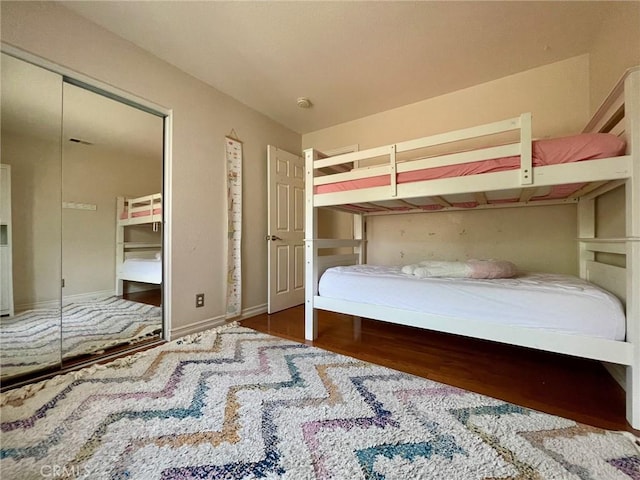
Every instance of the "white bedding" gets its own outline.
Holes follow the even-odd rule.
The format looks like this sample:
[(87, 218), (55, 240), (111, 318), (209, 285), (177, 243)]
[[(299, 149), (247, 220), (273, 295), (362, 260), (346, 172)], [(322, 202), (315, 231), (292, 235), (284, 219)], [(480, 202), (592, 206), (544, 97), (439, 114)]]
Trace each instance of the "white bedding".
[(625, 340), (625, 315), (621, 303), (614, 295), (577, 277), (555, 274), (528, 273), (505, 279), (431, 278), (419, 278), (402, 272), (400, 267), (365, 265), (344, 266), (327, 269), (319, 281), (319, 296), (422, 312), (441, 316), (474, 319), (491, 324), (509, 325), (616, 340)]
[(120, 279), (125, 280), (158, 284), (162, 283), (162, 263), (161, 259), (153, 258), (127, 258), (122, 264), (120, 270)]

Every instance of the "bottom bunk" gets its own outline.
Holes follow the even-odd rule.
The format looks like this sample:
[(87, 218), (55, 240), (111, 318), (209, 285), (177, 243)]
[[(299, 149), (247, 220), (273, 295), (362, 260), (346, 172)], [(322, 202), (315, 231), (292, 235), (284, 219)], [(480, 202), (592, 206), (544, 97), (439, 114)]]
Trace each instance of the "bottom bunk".
[[(416, 327), (488, 340), (630, 366), (634, 357), (632, 345), (624, 341), (626, 324), (621, 304), (614, 296), (576, 277), (536, 274), (512, 279), (508, 282), (492, 280), (441, 279), (435, 282), (431, 279), (412, 279), (400, 272), (400, 267), (385, 267), (361, 265), (352, 268), (338, 267), (328, 269), (320, 278), (319, 293), (313, 300), (313, 308), (326, 310)], [(306, 327), (306, 338), (316, 338), (317, 326), (314, 322)], [(375, 272), (379, 275), (370, 275), (363, 272)]]
[(621, 302), (612, 294), (576, 277), (558, 274), (524, 273), (508, 278), (479, 279), (475, 278), (433, 277), (422, 278), (412, 273), (404, 273), (400, 267), (369, 265), (336, 266), (325, 271), (319, 282), (319, 297), (418, 312), (443, 318), (453, 322), (460, 318), (481, 323), (488, 329), (496, 325), (530, 328), (536, 330), (620, 341), (625, 339), (625, 316)]
[(119, 268), (118, 276), (120, 280), (132, 281), (144, 283), (158, 284), (162, 284), (162, 259), (161, 252), (153, 252), (140, 256), (127, 256)]
[[(586, 262), (583, 278), (554, 274), (518, 274), (509, 278), (420, 278), (412, 273), (402, 273), (402, 267), (385, 267), (360, 264), (363, 254), (317, 255), (324, 249), (350, 246), (361, 249), (362, 240), (314, 240), (306, 242), (315, 268), (309, 269), (306, 305), (305, 338), (315, 341), (318, 330), (316, 309), (325, 310), (365, 318), (563, 354), (610, 363), (627, 370), (626, 383), (630, 423), (635, 429), (640, 426), (637, 409), (639, 399), (635, 395), (638, 361), (636, 349), (629, 332), (634, 328), (633, 319), (626, 319), (624, 305), (627, 268), (606, 264), (593, 260)], [(614, 248), (615, 242), (598, 242), (596, 238), (580, 241), (581, 248), (592, 251), (623, 251), (627, 242), (620, 241), (620, 248)]]
[(123, 253), (123, 260), (116, 263), (116, 296), (122, 296), (124, 292), (124, 282), (133, 282), (146, 284), (150, 284), (155, 288), (162, 284), (163, 272), (162, 252), (154, 249), (153, 247), (149, 250), (142, 246), (132, 247), (128, 245), (131, 250), (125, 250)]

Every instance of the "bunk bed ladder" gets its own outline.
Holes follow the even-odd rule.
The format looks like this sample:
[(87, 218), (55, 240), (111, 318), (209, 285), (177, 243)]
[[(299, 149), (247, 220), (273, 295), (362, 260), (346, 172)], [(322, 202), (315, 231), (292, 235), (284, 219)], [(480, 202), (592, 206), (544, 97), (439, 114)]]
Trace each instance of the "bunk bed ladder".
[[(624, 81), (624, 103), (620, 94), (622, 82), (617, 86), (586, 128), (585, 132), (605, 132), (626, 133), (627, 151), (633, 158), (628, 178), (605, 183), (582, 196), (578, 202), (578, 237), (579, 273), (581, 277), (598, 284), (604, 280), (603, 287), (625, 300), (626, 308), (626, 341), (631, 347), (630, 356), (626, 366), (605, 364), (610, 373), (626, 389), (626, 418), (633, 428), (640, 429), (640, 67), (629, 71)], [(625, 186), (625, 233), (623, 238), (598, 238), (596, 228), (596, 199), (605, 193), (623, 185)], [(599, 263), (597, 253), (611, 253), (625, 256), (626, 268), (622, 269), (606, 264)], [(620, 111), (624, 111), (624, 126), (611, 121)], [(618, 275), (615, 269), (624, 270), (623, 275)], [(590, 275), (597, 277), (595, 281)]]
[(627, 368), (626, 383), (627, 419), (634, 428), (640, 429), (640, 69), (636, 69), (627, 76), (625, 83), (625, 129), (627, 137), (627, 151), (633, 154), (632, 175), (626, 182), (626, 226), (627, 298), (626, 310), (627, 316), (627, 341), (633, 344), (633, 364)]

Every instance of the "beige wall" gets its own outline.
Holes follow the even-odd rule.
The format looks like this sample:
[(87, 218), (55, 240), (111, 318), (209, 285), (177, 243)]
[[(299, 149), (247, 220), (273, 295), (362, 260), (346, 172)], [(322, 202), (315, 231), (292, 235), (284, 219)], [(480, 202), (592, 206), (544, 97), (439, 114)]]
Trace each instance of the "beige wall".
[[(480, 210), (469, 213), (459, 211), (404, 215), (396, 215), (385, 218), (383, 222), (369, 222), (368, 237), (374, 245), (369, 251), (368, 262), (373, 264), (394, 265), (404, 265), (426, 260), (440, 260), (463, 261), (469, 259), (506, 259), (515, 263), (520, 269), (530, 271), (544, 271), (575, 274), (577, 259), (575, 249), (576, 214), (574, 206), (532, 207), (524, 209), (509, 208), (501, 210)], [(552, 228), (543, 228), (549, 224)]]
[(360, 149), (378, 146), (516, 116), (523, 112), (533, 112), (533, 133), (535, 137), (552, 136), (576, 133), (585, 125), (589, 117), (589, 55), (583, 55), (437, 97), (383, 112), (307, 134), (303, 135), (303, 148), (331, 149), (358, 143)]
[(590, 102), (591, 112), (595, 112), (615, 84), (621, 77), (626, 69), (640, 65), (640, 2), (631, 1), (629, 2), (608, 2), (609, 15), (604, 18), (600, 29), (595, 37), (590, 53)]
[[(2, 2), (2, 41), (171, 109), (173, 113), (173, 175), (171, 188), (173, 197), (172, 236), (172, 330), (183, 333), (209, 319), (219, 318), (224, 314), (226, 213), (225, 198), (224, 137), (233, 128), (244, 142), (243, 308), (260, 307), (266, 302), (266, 183), (266, 145), (273, 144), (293, 152), (300, 151), (300, 136), (222, 93), (52, 2)], [(204, 291), (206, 298), (206, 307), (196, 309), (194, 295)]]
[[(557, 136), (579, 132), (589, 119), (589, 59), (586, 54), (439, 97), (427, 100), (308, 134), (303, 136), (303, 146), (329, 149), (356, 143), (362, 149), (511, 117), (529, 111), (533, 113), (533, 130), (536, 137)], [(520, 268), (565, 273), (577, 273), (575, 206), (557, 206), (526, 209), (504, 209), (485, 211), (400, 215), (368, 218), (369, 261), (373, 263), (394, 264), (410, 263), (427, 258), (463, 259), (468, 258), (502, 258), (514, 261)], [(343, 229), (345, 237), (350, 234), (348, 215), (333, 216), (333, 226), (325, 214), (323, 221), (326, 230)]]

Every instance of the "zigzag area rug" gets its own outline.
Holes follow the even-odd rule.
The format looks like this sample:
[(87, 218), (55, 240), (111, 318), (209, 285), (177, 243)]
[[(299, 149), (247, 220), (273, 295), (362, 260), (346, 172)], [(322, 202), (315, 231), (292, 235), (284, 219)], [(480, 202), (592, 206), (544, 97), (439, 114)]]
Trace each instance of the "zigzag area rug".
[(3, 480), (40, 478), (133, 479), (453, 479), (558, 479), (627, 480), (640, 478), (640, 453), (631, 435), (606, 431), (315, 348), (233, 325), (163, 345), (104, 366), (98, 366), (2, 395), (2, 441), (0, 467)]
[(127, 343), (133, 343), (147, 337), (160, 333), (162, 325), (162, 312), (160, 307), (130, 301), (116, 297), (109, 297), (104, 299), (71, 303), (60, 309), (39, 309), (22, 312), (12, 317), (0, 319), (0, 356), (1, 378), (7, 378), (22, 372), (58, 364), (61, 358), (70, 358), (86, 354), (96, 353), (106, 348)]

